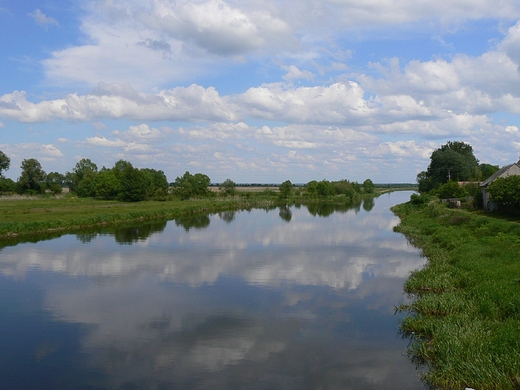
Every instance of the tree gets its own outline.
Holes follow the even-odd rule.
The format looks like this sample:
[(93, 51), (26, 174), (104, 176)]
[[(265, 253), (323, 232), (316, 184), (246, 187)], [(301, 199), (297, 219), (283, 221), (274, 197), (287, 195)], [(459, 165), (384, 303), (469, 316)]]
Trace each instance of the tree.
[(219, 186), (219, 190), (223, 192), (225, 196), (232, 196), (236, 194), (236, 185), (231, 179), (227, 179)]
[(1, 150), (0, 152), (0, 179), (4, 178), (3, 173), (3, 171), (7, 171), (9, 169), (10, 165), (10, 160), (8, 156), (4, 153)]
[(120, 173), (121, 191), (119, 194), (119, 198), (122, 200), (135, 202), (144, 200), (146, 196), (148, 183), (146, 175), (142, 171), (137, 168), (134, 168), (129, 162)]
[(177, 177), (174, 183), (175, 192), (180, 198), (184, 200), (188, 199), (193, 196), (204, 196), (208, 194), (208, 188), (210, 184), (210, 179), (207, 175), (199, 173), (192, 175), (187, 170), (182, 177)]
[(120, 180), (117, 178), (113, 170), (108, 169), (104, 168), (97, 174), (95, 178), (94, 183), (95, 196), (99, 198), (106, 199), (115, 199), (121, 191), (122, 189)]
[(327, 197), (331, 195), (334, 195), (334, 188), (331, 182), (327, 180), (323, 180), (317, 183), (317, 192), (320, 197)]
[(336, 194), (340, 195), (344, 195), (352, 199), (355, 195), (355, 191), (353, 183), (347, 180), (343, 179), (343, 180), (333, 182), (334, 189)]
[(478, 165), (478, 161), (475, 157), (471, 145), (458, 141), (449, 141), (433, 152), (430, 158), (430, 163), (426, 172), (418, 175), (418, 186), (426, 192), (443, 184), (448, 182), (448, 180), (456, 180), (465, 181), (475, 179), (481, 174)]
[(36, 159), (33, 158), (29, 159), (24, 159), (21, 165), (22, 173), (18, 180), (18, 186), (21, 193), (32, 192), (41, 192), (42, 185), (45, 181), (46, 175), (40, 163)]
[(15, 182), (11, 179), (10, 178), (4, 179), (0, 178), (0, 193), (11, 193), (15, 192), (17, 187)]
[(365, 193), (369, 193), (370, 194), (374, 193), (375, 188), (374, 184), (371, 179), (366, 179), (363, 183), (363, 188)]
[[(67, 171), (66, 178), (66, 182), (69, 186), (71, 191), (74, 191), (78, 193), (78, 196), (94, 196), (94, 192), (93, 183), (96, 175), (98, 171), (97, 165), (87, 158), (84, 158), (77, 162), (74, 168), (71, 173)], [(85, 178), (85, 183), (80, 183), (84, 180)]]
[(147, 183), (147, 197), (153, 197), (156, 193), (167, 194), (169, 185), (166, 176), (162, 170), (158, 170), (147, 168), (143, 168), (145, 169), (140, 169), (145, 176)]
[(312, 180), (305, 185), (305, 188), (308, 194), (313, 198), (317, 196), (318, 192), (318, 183), (316, 180)]
[(84, 173), (74, 189), (79, 197), (94, 197), (96, 193), (95, 192), (95, 180), (97, 176), (97, 172), (92, 170), (88, 170), (84, 172)]
[(481, 176), (480, 180), (485, 180), (491, 176), (493, 174), (499, 170), (499, 166), (497, 165), (493, 165), (485, 163), (483, 163), (479, 165), (480, 173), (481, 171)]
[(281, 196), (285, 198), (289, 198), (291, 195), (293, 191), (293, 185), (291, 181), (289, 180), (285, 180), (279, 187), (279, 191)]
[(47, 173), (46, 181), (47, 189), (50, 190), (53, 194), (61, 193), (63, 185), (64, 185), (65, 179), (64, 175), (61, 174), (57, 172), (52, 172), (48, 174)]

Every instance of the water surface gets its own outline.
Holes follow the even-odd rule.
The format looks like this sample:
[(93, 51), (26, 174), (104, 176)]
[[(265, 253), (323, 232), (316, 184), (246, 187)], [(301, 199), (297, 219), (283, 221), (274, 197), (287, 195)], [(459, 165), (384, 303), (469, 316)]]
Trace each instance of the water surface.
[(403, 301), (403, 284), (410, 270), (421, 267), (424, 262), (418, 250), (409, 245), (404, 237), (391, 231), (399, 221), (389, 210), (389, 206), (409, 200), (410, 192), (396, 192), (352, 207), (306, 206), (232, 212), (123, 229), (112, 233), (66, 235), (56, 239), (3, 247), (0, 253), (0, 388), (33, 389), (422, 389), (414, 367), (403, 354), (407, 342), (399, 337), (397, 329), (399, 317), (394, 315), (394, 307)]

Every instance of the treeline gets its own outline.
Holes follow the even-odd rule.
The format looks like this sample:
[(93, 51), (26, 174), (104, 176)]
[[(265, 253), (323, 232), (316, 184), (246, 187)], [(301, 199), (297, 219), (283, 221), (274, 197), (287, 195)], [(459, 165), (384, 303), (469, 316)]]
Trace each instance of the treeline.
[[(89, 159), (84, 158), (79, 161), (70, 172), (63, 174), (56, 172), (46, 173), (39, 162), (33, 158), (23, 160), (21, 165), (22, 173), (16, 182), (3, 176), (3, 172), (9, 169), (10, 159), (0, 150), (0, 193), (14, 193), (34, 195), (48, 193), (59, 194), (66, 188), (79, 197), (90, 197), (108, 200), (139, 201), (150, 199), (159, 200), (165, 200), (172, 196), (183, 200), (195, 197), (200, 198), (217, 196), (216, 192), (210, 189), (211, 182), (210, 177), (202, 173), (192, 174), (188, 171), (170, 183), (163, 171), (149, 168), (140, 169), (133, 166), (129, 161), (123, 160), (117, 161), (112, 168), (103, 167), (99, 170), (97, 165)], [(324, 180), (320, 181), (313, 180), (303, 186), (295, 186), (288, 180), (279, 186), (279, 198), (289, 198), (295, 196), (302, 196), (310, 198), (322, 198), (339, 195), (354, 199), (361, 194), (374, 194), (375, 186), (371, 179), (367, 179), (361, 184), (347, 180), (333, 181)], [(237, 195), (236, 185), (230, 178), (219, 185), (219, 196), (233, 196)], [(266, 190), (266, 194), (270, 196), (272, 191)]]
[(63, 174), (56, 172), (46, 173), (39, 162), (33, 158), (23, 160), (21, 165), (22, 173), (16, 182), (10, 179), (0, 178), (0, 191), (6, 193), (14, 193), (34, 195), (49, 192), (55, 194), (61, 193), (64, 187), (75, 193), (78, 197), (92, 197), (109, 200), (114, 199), (126, 201), (138, 201), (155, 198), (164, 198), (168, 192), (168, 182), (164, 172), (148, 168), (138, 169), (129, 162), (124, 160), (118, 160), (112, 168), (102, 167), (99, 171), (96, 164), (89, 159), (81, 159), (70, 172)]

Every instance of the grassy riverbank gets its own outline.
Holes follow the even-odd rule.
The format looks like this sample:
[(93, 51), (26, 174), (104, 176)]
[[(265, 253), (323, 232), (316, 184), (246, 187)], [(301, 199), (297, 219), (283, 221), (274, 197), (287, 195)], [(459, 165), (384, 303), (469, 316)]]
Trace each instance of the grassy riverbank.
[(206, 213), (271, 205), (276, 201), (276, 197), (266, 197), (258, 196), (252, 199), (246, 198), (212, 198), (182, 201), (178, 199), (173, 199), (161, 202), (155, 201), (131, 202), (107, 201), (88, 198), (66, 197), (59, 198), (47, 197), (38, 197), (14, 199), (0, 198), (0, 239), (62, 231), (75, 231), (106, 226), (112, 226), (145, 221), (167, 220), (198, 213)]
[(411, 295), (411, 303), (398, 308), (410, 312), (401, 325), (402, 334), (410, 338), (409, 354), (415, 363), (426, 367), (423, 379), (435, 389), (463, 389), (467, 387), (479, 390), (490, 389), (520, 389), (520, 223), (461, 210), (449, 209), (435, 201), (425, 205), (413, 205), (409, 203), (396, 206), (392, 209), (401, 219), (401, 224), (395, 230), (405, 234), (414, 245), (422, 248), (429, 261), (425, 268), (412, 273), (405, 285), (405, 291)]
[(302, 203), (325, 202), (341, 204), (356, 201), (360, 202), (363, 197), (367, 196), (372, 197), (377, 196), (384, 191), (369, 195), (360, 195), (354, 200), (344, 196), (337, 196), (325, 198), (292, 197), (288, 199), (282, 199), (279, 194), (271, 191), (261, 192), (243, 192), (239, 195), (231, 197), (222, 197), (216, 196), (198, 199), (183, 200), (173, 197), (165, 201), (152, 201), (132, 202), (110, 201), (87, 198), (79, 198), (74, 196), (54, 197), (0, 197), (0, 240), (16, 238), (61, 232), (75, 232), (83, 230), (90, 230), (103, 227), (139, 223), (145, 221), (153, 221), (170, 220), (190, 215), (214, 213), (223, 211), (267, 207), (272, 207), (289, 203)]

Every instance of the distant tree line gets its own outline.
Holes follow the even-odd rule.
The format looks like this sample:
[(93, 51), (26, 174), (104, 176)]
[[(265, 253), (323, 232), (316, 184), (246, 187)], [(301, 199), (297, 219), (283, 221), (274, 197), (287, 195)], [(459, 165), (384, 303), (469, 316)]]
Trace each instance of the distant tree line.
[[(216, 192), (210, 190), (211, 179), (203, 173), (192, 174), (187, 171), (181, 176), (177, 177), (174, 182), (169, 183), (163, 171), (149, 168), (140, 169), (133, 166), (129, 161), (122, 160), (117, 161), (112, 168), (103, 167), (99, 170), (97, 165), (88, 158), (84, 158), (77, 162), (72, 170), (63, 174), (56, 172), (46, 173), (39, 162), (33, 158), (23, 160), (21, 164), (21, 174), (16, 182), (3, 176), (4, 172), (10, 168), (10, 159), (0, 150), (0, 193), (16, 193), (33, 195), (47, 193), (59, 194), (65, 188), (79, 197), (90, 197), (108, 200), (139, 201), (148, 199), (165, 200), (170, 196), (178, 197), (183, 200), (195, 197), (204, 197), (217, 196)], [(370, 179), (366, 179), (362, 185), (347, 180), (333, 181), (324, 180), (320, 181), (313, 180), (303, 186), (295, 186), (288, 179), (279, 186), (279, 197), (287, 199), (294, 195), (297, 188), (298, 194), (313, 198), (323, 198), (331, 196), (342, 195), (353, 199), (361, 193), (374, 194), (375, 186)], [(237, 194), (236, 183), (227, 178), (219, 187), (219, 195), (224, 196), (233, 196)], [(271, 196), (272, 191), (267, 191)]]

